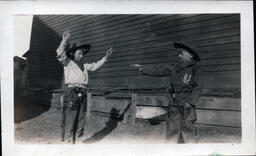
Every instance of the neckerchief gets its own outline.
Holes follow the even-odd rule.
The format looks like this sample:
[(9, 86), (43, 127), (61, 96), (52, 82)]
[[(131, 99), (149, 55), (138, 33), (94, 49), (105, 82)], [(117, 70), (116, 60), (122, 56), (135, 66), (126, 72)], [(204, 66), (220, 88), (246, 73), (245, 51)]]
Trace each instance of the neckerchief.
[(181, 60), (176, 64), (175, 68), (176, 72), (178, 72), (185, 68), (189, 66), (194, 65), (194, 62), (192, 61), (187, 61)]
[(79, 67), (83, 72), (84, 70), (84, 63), (81, 61), (75, 61), (74, 59), (74, 61)]

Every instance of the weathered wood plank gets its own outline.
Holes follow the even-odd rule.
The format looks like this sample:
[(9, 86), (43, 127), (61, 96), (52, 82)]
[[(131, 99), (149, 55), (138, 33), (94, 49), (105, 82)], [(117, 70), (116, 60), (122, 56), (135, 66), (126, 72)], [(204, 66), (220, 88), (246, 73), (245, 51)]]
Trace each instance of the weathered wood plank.
[[(220, 126), (233, 127), (241, 127), (241, 113), (236, 111), (224, 111), (218, 110), (220, 111), (212, 110), (203, 110), (197, 109), (197, 119), (198, 117), (197, 123), (200, 124), (216, 125)], [(139, 106), (137, 112), (137, 118), (141, 118), (146, 119), (163, 121), (166, 120), (167, 116), (165, 109), (160, 108), (156, 107), (154, 108)]]
[(167, 116), (166, 111), (166, 109), (158, 107), (153, 107), (141, 106), (137, 106), (137, 109), (136, 118), (149, 119), (153, 119), (158, 120), (156, 119), (162, 120), (166, 120)]
[(197, 123), (202, 124), (206, 124), (219, 125), (228, 126), (241, 127), (241, 112), (235, 111), (225, 111), (207, 110), (203, 110), (197, 109), (197, 114), (198, 119)]
[[(95, 78), (90, 79), (89, 84), (89, 86), (104, 86), (104, 85), (116, 87), (120, 86), (121, 87), (126, 87), (132, 89), (149, 89), (166, 88), (168, 87), (170, 83), (170, 79), (167, 77), (163, 77), (157, 78), (159, 77), (139, 76), (132, 76), (130, 77), (122, 78), (120, 77), (115, 79), (111, 78), (106, 79), (106, 78), (103, 79), (102, 77), (98, 78), (99, 79)], [(229, 75), (219, 76), (217, 77), (215, 74), (215, 77), (211, 76), (202, 76), (200, 79), (200, 83), (204, 84), (203, 85), (203, 89), (210, 89), (212, 90), (220, 88), (226, 89), (231, 88), (240, 88), (240, 77), (230, 76), (232, 77), (226, 77)]]
[(139, 95), (137, 99), (138, 100), (137, 103), (138, 106), (142, 105), (153, 106), (162, 106), (160, 107), (168, 106), (169, 99), (167, 93), (168, 95), (167, 91), (166, 94), (156, 96), (149, 96), (151, 95), (145, 96)]
[(129, 100), (125, 99), (107, 99), (104, 97), (93, 97), (92, 102), (92, 109), (90, 110), (95, 111), (99, 111), (109, 113), (114, 110), (116, 110), (115, 112), (116, 114), (120, 114), (124, 113), (125, 108), (131, 103), (130, 98)]
[(226, 110), (230, 110), (241, 111), (241, 99), (239, 98), (221, 98), (211, 97), (207, 97), (201, 96), (198, 103), (197, 108), (213, 109)]
[(231, 77), (227, 75), (223, 76), (219, 76), (217, 77), (211, 76), (203, 76), (200, 78), (204, 88), (233, 88), (231, 87), (236, 88), (234, 87), (240, 88), (241, 86), (241, 78), (239, 77)]
[[(228, 110), (241, 111), (241, 99), (239, 98), (232, 98), (222, 97), (224, 98), (216, 97), (209, 97), (201, 96), (196, 107), (200, 109), (205, 109), (224, 110)], [(137, 103), (138, 106), (142, 105), (147, 106), (161, 107), (165, 107), (168, 106), (169, 99), (167, 93), (166, 94), (155, 96), (143, 96), (139, 95), (137, 99), (138, 100)]]
[(105, 84), (109, 84), (109, 86), (113, 86), (114, 88), (114, 86), (125, 87), (127, 86), (127, 79), (125, 78), (115, 78), (117, 79), (111, 78), (103, 78), (105, 79), (99, 78), (91, 78), (89, 82), (89, 86), (98, 86), (96, 85), (100, 86)]
[(107, 98), (105, 99), (122, 99), (131, 100), (131, 93), (121, 93), (121, 91), (119, 92), (118, 90), (111, 93), (110, 91), (110, 94), (103, 95)]
[[(204, 143), (241, 143), (241, 128), (228, 126), (207, 125), (197, 125), (197, 131), (199, 142)], [(223, 140), (221, 140), (217, 137), (213, 137), (216, 136), (232, 136)], [(212, 136), (211, 139), (203, 136)]]

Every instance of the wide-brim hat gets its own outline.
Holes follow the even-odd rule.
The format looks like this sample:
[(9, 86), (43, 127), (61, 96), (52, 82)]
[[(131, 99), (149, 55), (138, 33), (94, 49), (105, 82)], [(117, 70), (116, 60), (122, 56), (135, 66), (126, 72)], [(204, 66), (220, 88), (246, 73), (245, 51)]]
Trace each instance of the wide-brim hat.
[(193, 55), (193, 59), (196, 61), (200, 61), (200, 58), (195, 51), (191, 48), (181, 43), (175, 43), (177, 42), (173, 43), (174, 47), (177, 48), (185, 49), (186, 51)]
[(83, 44), (78, 46), (75, 44), (73, 44), (71, 48), (68, 48), (66, 53), (67, 57), (72, 58), (73, 58), (76, 51), (80, 49), (81, 49), (84, 55), (86, 55), (89, 51), (91, 47), (90, 44)]

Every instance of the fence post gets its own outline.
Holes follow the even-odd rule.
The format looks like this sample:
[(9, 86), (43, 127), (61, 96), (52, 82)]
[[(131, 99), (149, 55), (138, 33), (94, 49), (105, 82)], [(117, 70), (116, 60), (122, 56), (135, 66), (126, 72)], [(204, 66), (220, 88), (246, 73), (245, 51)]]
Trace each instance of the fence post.
[(136, 108), (137, 104), (136, 106), (137, 100), (137, 98), (138, 94), (136, 93), (132, 93), (131, 100), (131, 118), (130, 118), (132, 126), (134, 123), (135, 125), (136, 117)]
[(92, 101), (92, 93), (87, 93), (87, 105), (86, 118), (87, 123), (88, 122), (91, 115), (91, 111)]

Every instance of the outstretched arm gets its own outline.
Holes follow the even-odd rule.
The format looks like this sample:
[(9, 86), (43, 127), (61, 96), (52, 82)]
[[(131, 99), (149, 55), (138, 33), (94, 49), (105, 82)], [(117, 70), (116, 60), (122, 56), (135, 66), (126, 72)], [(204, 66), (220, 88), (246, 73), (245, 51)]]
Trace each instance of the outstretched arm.
[(67, 62), (66, 49), (67, 44), (70, 37), (70, 31), (66, 29), (63, 34), (62, 36), (62, 40), (57, 50), (56, 49), (57, 54), (57, 58), (59, 62), (63, 64), (63, 65)]
[(170, 64), (156, 65), (145, 65), (135, 64), (130, 66), (134, 67), (144, 74), (146, 75), (153, 76), (169, 76), (173, 74), (174, 70), (174, 66)]
[(113, 50), (112, 46), (106, 53), (106, 54), (102, 59), (95, 63), (87, 64), (84, 65), (86, 69), (86, 70), (91, 71), (95, 71), (101, 67), (103, 66), (103, 65), (108, 59), (111, 55), (113, 51)]

